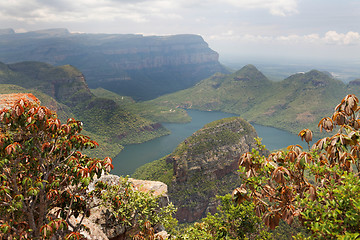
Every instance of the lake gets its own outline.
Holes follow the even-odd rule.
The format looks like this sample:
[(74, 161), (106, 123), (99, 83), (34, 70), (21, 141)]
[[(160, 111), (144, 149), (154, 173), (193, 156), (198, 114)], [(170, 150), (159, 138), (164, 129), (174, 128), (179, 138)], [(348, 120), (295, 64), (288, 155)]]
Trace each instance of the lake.
[[(206, 124), (219, 119), (235, 116), (238, 115), (220, 112), (207, 112), (192, 110), (187, 110), (188, 114), (192, 117), (192, 121), (189, 123), (163, 123), (164, 126), (171, 131), (170, 135), (165, 136), (140, 144), (127, 145), (121, 153), (113, 159), (114, 170), (110, 173), (118, 175), (131, 175), (135, 170), (137, 168), (144, 164), (161, 158), (171, 153), (177, 146), (180, 143), (195, 132), (200, 129)], [(305, 145), (296, 134), (291, 133), (271, 127), (262, 126), (256, 124), (252, 124), (255, 128), (259, 137), (263, 138), (262, 142), (269, 150), (273, 150), (283, 148), (289, 145), (298, 144), (305, 146)]]

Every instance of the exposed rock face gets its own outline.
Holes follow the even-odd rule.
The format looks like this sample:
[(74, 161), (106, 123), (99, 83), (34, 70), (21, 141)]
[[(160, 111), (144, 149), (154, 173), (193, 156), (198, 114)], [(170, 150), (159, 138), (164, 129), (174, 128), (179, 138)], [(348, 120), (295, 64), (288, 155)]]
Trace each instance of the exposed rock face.
[(151, 36), (146, 36), (130, 34), (125, 35), (117, 34), (73, 34), (64, 29), (51, 29), (18, 34), (0, 34), (0, 39), (2, 43), (0, 47), (0, 61), (8, 62), (27, 61), (41, 61), (57, 65), (70, 64), (80, 69), (85, 75), (90, 87), (94, 88), (99, 86), (124, 95), (128, 95), (144, 99), (153, 98), (162, 94), (175, 91), (189, 87), (216, 72), (224, 72), (225, 70), (218, 62), (218, 53), (210, 49), (201, 36), (195, 35)]
[(234, 117), (216, 121), (205, 126), (183, 142), (177, 148), (166, 160), (173, 163), (175, 179), (169, 187), (169, 193), (170, 199), (178, 209), (176, 216), (180, 222), (191, 222), (199, 219), (205, 216), (207, 212), (215, 212), (218, 202), (215, 197), (217, 195), (223, 195), (231, 192), (234, 188), (240, 184), (237, 172), (237, 163), (240, 155), (251, 150), (255, 145), (254, 139), (257, 135), (255, 129), (248, 123), (244, 120), (238, 117)]

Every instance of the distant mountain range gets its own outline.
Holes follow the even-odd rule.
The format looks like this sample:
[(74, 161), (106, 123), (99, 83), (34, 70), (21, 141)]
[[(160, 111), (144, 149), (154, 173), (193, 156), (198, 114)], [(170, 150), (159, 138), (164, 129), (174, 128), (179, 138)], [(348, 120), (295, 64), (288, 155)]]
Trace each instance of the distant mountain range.
[(298, 133), (302, 128), (310, 128), (316, 131), (318, 121), (323, 117), (329, 116), (332, 112), (334, 106), (347, 94), (355, 94), (360, 96), (360, 80), (354, 80), (347, 84), (335, 79), (328, 73), (315, 70), (304, 73), (297, 73), (279, 82), (273, 82), (269, 80), (254, 65), (246, 65), (237, 72), (230, 74), (216, 74), (202, 81), (193, 87), (149, 101), (148, 104), (152, 104), (176, 108), (175, 107), (197, 109), (207, 111), (223, 111), (237, 114), (249, 121), (268, 126), (271, 126), (287, 130), (294, 133)]
[(51, 29), (22, 33), (16, 33), (11, 29), (0, 29), (0, 61), (7, 63), (26, 61), (37, 61), (46, 62), (53, 65), (65, 65), (69, 64), (79, 69), (85, 76), (90, 88), (101, 87), (126, 96), (130, 96), (138, 100), (151, 99), (162, 95), (191, 87), (201, 80), (208, 77), (217, 72), (228, 72), (218, 61), (218, 53), (209, 48), (207, 43), (198, 35), (148, 36), (129, 34), (89, 34), (71, 33), (66, 29)]
[[(130, 34), (74, 34), (65, 29), (53, 29), (22, 33), (16, 33), (11, 29), (0, 29), (0, 60), (7, 63), (0, 63), (0, 84), (11, 84), (2, 86), (1, 93), (32, 91), (44, 103), (56, 110), (61, 118), (76, 117), (84, 121), (86, 130), (108, 145), (112, 149), (121, 148), (121, 144), (136, 143), (151, 139), (169, 133), (157, 122), (183, 122), (191, 120), (183, 109), (189, 108), (207, 111), (220, 111), (238, 114), (248, 121), (284, 129), (297, 134), (303, 128), (317, 129), (317, 124), (320, 119), (331, 114), (333, 106), (349, 93), (360, 95), (360, 80), (355, 80), (346, 84), (334, 78), (328, 73), (314, 70), (304, 73), (298, 73), (278, 82), (271, 81), (253, 65), (247, 65), (238, 71), (230, 74), (218, 61), (218, 54), (209, 48), (207, 44), (200, 36), (194, 35), (156, 36), (146, 36)], [(153, 99), (149, 101), (137, 102), (133, 100), (140, 100)]]

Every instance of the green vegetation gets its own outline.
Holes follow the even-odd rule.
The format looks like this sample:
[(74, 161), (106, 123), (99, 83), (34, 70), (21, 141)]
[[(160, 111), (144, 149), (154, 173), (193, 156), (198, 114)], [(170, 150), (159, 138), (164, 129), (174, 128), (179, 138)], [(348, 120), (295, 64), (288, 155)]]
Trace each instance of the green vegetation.
[(117, 103), (123, 108), (132, 113), (155, 122), (163, 122), (182, 123), (191, 121), (190, 117), (184, 109), (178, 108), (171, 108), (164, 106), (155, 105), (145, 102), (136, 102), (130, 97), (125, 96), (121, 96), (113, 92), (101, 88), (93, 89), (92, 88), (91, 92), (98, 97), (114, 100)]
[[(360, 165), (359, 161), (360, 137), (360, 126), (358, 100), (354, 95), (348, 95), (336, 106), (335, 111), (331, 117), (323, 118), (319, 123), (320, 130), (330, 132), (339, 127), (338, 131), (334, 135), (318, 140), (309, 150), (303, 150), (298, 146), (290, 146), (286, 149), (273, 152), (267, 157), (259, 154), (265, 150), (259, 141), (258, 148), (254, 148), (251, 152), (243, 154), (239, 161), (242, 180), (242, 185), (233, 191), (233, 200), (237, 202), (239, 207), (249, 206), (249, 200), (254, 203), (248, 210), (252, 212), (252, 217), (259, 217), (269, 229), (267, 235), (259, 238), (284, 239), (356, 239), (360, 238), (360, 183), (359, 179)], [(244, 235), (235, 232), (233, 226), (244, 217), (233, 217), (239, 214), (244, 214), (247, 210), (243, 209), (237, 213), (222, 202), (214, 216), (210, 214), (199, 222), (182, 229), (178, 236), (184, 239), (242, 239)], [(224, 176), (223, 182), (211, 181), (203, 177), (207, 170), (198, 173), (188, 174), (186, 182), (171, 183), (169, 191), (171, 199), (176, 203), (181, 200), (179, 207), (199, 207), (202, 198), (209, 197), (207, 191), (216, 189), (216, 186), (225, 186), (224, 182), (231, 182)], [(160, 176), (155, 174), (158, 167), (162, 173), (172, 170), (169, 163), (174, 156), (177, 165), (182, 164), (177, 157), (191, 152), (184, 142), (176, 149), (172, 155), (149, 164), (137, 173), (139, 177), (143, 176), (155, 180)], [(313, 133), (308, 129), (303, 129), (298, 135), (309, 144), (312, 139)], [(192, 147), (204, 141), (195, 134), (190, 138), (186, 140), (188, 145)], [(227, 122), (225, 119), (208, 125), (203, 128), (221, 126), (220, 121)], [(231, 211), (228, 215), (224, 213), (224, 209)], [(181, 188), (181, 184), (185, 184), (186, 188)], [(166, 181), (173, 180), (168, 176)], [(146, 175), (145, 171), (149, 171), (150, 175)], [(188, 157), (193, 156), (193, 151)], [(248, 235), (252, 231), (247, 230)], [(203, 151), (207, 151), (206, 146)], [(226, 138), (230, 136), (225, 134)]]
[(177, 222), (171, 217), (175, 210), (171, 204), (165, 207), (160, 207), (158, 199), (150, 194), (134, 190), (133, 186), (123, 178), (118, 185), (110, 184), (99, 180), (102, 174), (108, 174), (113, 167), (111, 159), (107, 157), (103, 160), (86, 156), (80, 150), (91, 148), (95, 148), (98, 144), (81, 134), (83, 122), (70, 119), (63, 125), (53, 112), (47, 108), (22, 99), (9, 109), (0, 109), (0, 239), (84, 239), (83, 232), (91, 230), (82, 223), (90, 215), (93, 207), (102, 207), (106, 209), (102, 216), (106, 221), (110, 220), (125, 229), (125, 238), (154, 237), (156, 227), (160, 225), (170, 227)]
[(123, 144), (139, 143), (164, 135), (169, 134), (169, 131), (163, 128), (161, 124), (157, 124), (133, 114), (132, 114), (118, 106), (114, 101), (107, 99), (93, 97), (87, 101), (78, 104), (74, 109), (80, 119), (83, 119), (84, 124), (95, 134), (109, 136), (112, 138), (112, 142)]
[(151, 195), (151, 193), (142, 192), (134, 189), (133, 185), (124, 178), (120, 178), (119, 184), (113, 185), (102, 181), (96, 182), (97, 189), (95, 194), (101, 199), (106, 210), (110, 212), (111, 217), (104, 216), (106, 219), (106, 225), (114, 226), (116, 229), (119, 225), (125, 228), (125, 232), (123, 235), (125, 239), (154, 239), (155, 231), (162, 227), (170, 231), (177, 225), (177, 220), (172, 217), (172, 216), (176, 210), (172, 203), (162, 207), (159, 206), (159, 198)]
[(277, 127), (297, 134), (302, 128), (310, 128), (315, 129), (318, 122), (322, 116), (331, 114), (330, 110), (346, 93), (359, 94), (358, 82), (354, 81), (346, 85), (342, 82), (334, 79), (328, 74), (314, 70), (306, 73), (299, 73), (291, 76), (280, 82), (273, 82), (268, 79), (252, 65), (247, 65), (240, 70), (232, 74), (216, 74), (211, 77), (200, 82), (194, 87), (171, 94), (162, 96), (146, 103), (173, 108), (178, 106), (185, 108), (204, 110), (220, 111), (238, 114), (248, 121), (263, 125)]
[[(72, 232), (69, 227), (70, 216), (89, 215), (90, 211), (88, 202), (91, 198), (86, 192), (89, 184), (96, 174), (100, 176), (102, 171), (109, 172), (112, 166), (111, 159), (107, 158), (103, 160), (90, 158), (82, 154), (77, 150), (96, 147), (97, 143), (80, 134), (82, 127), (81, 122), (71, 119), (65, 124), (61, 124), (49, 109), (20, 99), (10, 110), (4, 109), (0, 111), (0, 196), (0, 238), (5, 239), (21, 238), (32, 239), (45, 239), (54, 236), (61, 236), (71, 240), (80, 230), (82, 221), (75, 225)], [(58, 209), (56, 214), (53, 209)]]
[(156, 160), (150, 163), (145, 164), (142, 166), (136, 169), (136, 170), (132, 175), (133, 178), (147, 180), (159, 181), (163, 182), (169, 186), (170, 186), (171, 182), (173, 178), (173, 164), (171, 163), (166, 162), (167, 156), (164, 157), (158, 160)]
[(91, 92), (96, 96), (100, 98), (105, 98), (110, 99), (117, 103), (118, 105), (123, 107), (127, 107), (127, 106), (135, 103), (135, 99), (134, 101), (133, 98), (126, 96), (121, 96), (113, 92), (99, 87), (100, 88), (92, 89), (91, 88)]
[[(231, 117), (209, 123), (182, 142), (177, 147), (170, 155), (150, 163), (144, 165), (136, 170), (132, 177), (141, 179), (162, 181), (169, 185), (169, 198), (179, 209), (176, 215), (181, 222), (198, 220), (201, 216), (205, 215), (205, 209), (209, 208), (214, 209), (218, 201), (215, 196), (228, 194), (237, 186), (239, 179), (236, 173), (236, 167), (237, 157), (244, 151), (250, 149), (256, 136), (255, 129), (248, 123), (244, 120), (238, 117)], [(182, 212), (189, 212), (189, 216), (181, 217)]]
[(232, 202), (231, 195), (228, 194), (218, 198), (221, 202), (219, 205), (215, 214), (208, 214), (207, 217), (196, 223), (191, 225), (186, 228), (181, 230), (178, 234), (178, 239), (201, 240), (208, 240), (212, 239), (216, 240), (225, 239), (233, 240), (244, 239), (271, 239), (271, 234), (267, 232), (265, 227), (261, 223), (261, 219), (253, 214), (254, 206), (251, 202), (245, 202), (241, 205), (237, 205)]
[[(289, 146), (286, 151), (279, 151), (271, 154), (267, 157), (261, 156), (255, 148), (252, 152), (243, 154), (239, 161), (239, 166), (242, 178), (242, 185), (233, 191), (234, 199), (240, 204), (246, 200), (252, 200), (255, 205), (255, 213), (262, 218), (265, 225), (273, 229), (278, 225), (281, 219), (291, 226), (297, 216), (310, 233), (309, 237), (301, 233), (295, 239), (358, 239), (360, 235), (360, 181), (359, 177), (360, 165), (359, 155), (360, 143), (359, 99), (354, 95), (347, 95), (336, 107), (332, 116), (323, 118), (319, 123), (320, 130), (330, 132), (339, 127), (336, 134), (319, 140), (310, 148), (306, 151), (301, 150), (298, 146)], [(313, 135), (309, 129), (304, 129), (298, 135), (309, 144)], [(307, 176), (313, 177), (314, 181), (308, 180)], [(259, 145), (260, 150), (264, 147)]]
[[(59, 117), (62, 121), (66, 121), (70, 117), (75, 117), (83, 121), (86, 133), (90, 135), (100, 143), (102, 147), (95, 151), (86, 153), (100, 157), (110, 156), (114, 157), (123, 149), (122, 145), (142, 142), (165, 135), (170, 132), (161, 125), (138, 115), (134, 112), (130, 112), (116, 102), (110, 99), (97, 97), (91, 93), (81, 72), (69, 65), (55, 67), (46, 63), (34, 62), (22, 62), (8, 65), (0, 63), (0, 83), (2, 87), (0, 93), (29, 92), (33, 93), (46, 106), (58, 112)], [(8, 84), (15, 84), (18, 86), (12, 85)]]
[[(255, 131), (253, 127), (244, 120), (238, 117), (232, 117), (230, 118), (221, 119), (205, 125), (204, 127), (196, 132), (188, 138), (184, 142), (180, 143), (173, 153), (174, 156), (180, 156), (185, 153), (190, 156), (194, 156), (205, 153), (211, 150), (227, 145), (232, 145), (239, 142), (243, 136), (250, 133)], [(246, 129), (238, 129), (239, 125)], [(233, 124), (234, 130), (232, 127)]]

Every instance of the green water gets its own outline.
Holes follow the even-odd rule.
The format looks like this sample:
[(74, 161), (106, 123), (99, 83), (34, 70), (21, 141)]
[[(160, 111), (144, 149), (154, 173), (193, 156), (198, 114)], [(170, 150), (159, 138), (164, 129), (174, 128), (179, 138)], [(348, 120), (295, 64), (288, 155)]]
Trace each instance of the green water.
[[(122, 175), (131, 175), (135, 170), (137, 168), (144, 164), (158, 159), (171, 153), (177, 146), (181, 142), (208, 123), (220, 119), (235, 116), (234, 114), (219, 112), (205, 112), (193, 110), (187, 110), (192, 119), (191, 123), (177, 124), (164, 123), (163, 125), (171, 131), (170, 135), (161, 137), (144, 143), (125, 146), (125, 149), (117, 156), (113, 160), (114, 169), (111, 174)], [(297, 144), (304, 145), (304, 144), (297, 135), (281, 130), (275, 128), (252, 124), (255, 128), (259, 137), (263, 139), (263, 143), (269, 150), (273, 150), (285, 147), (289, 145)]]

